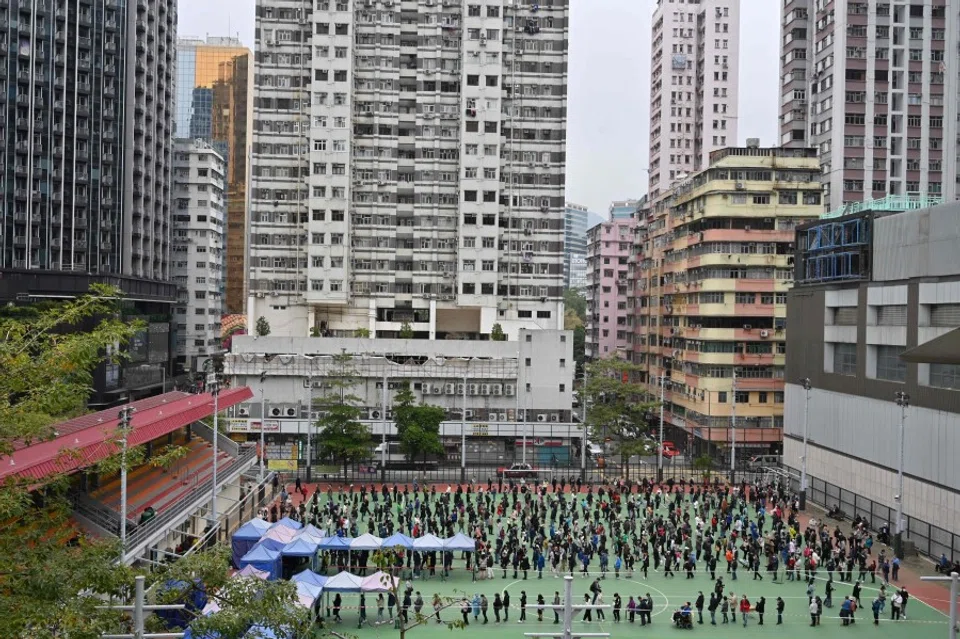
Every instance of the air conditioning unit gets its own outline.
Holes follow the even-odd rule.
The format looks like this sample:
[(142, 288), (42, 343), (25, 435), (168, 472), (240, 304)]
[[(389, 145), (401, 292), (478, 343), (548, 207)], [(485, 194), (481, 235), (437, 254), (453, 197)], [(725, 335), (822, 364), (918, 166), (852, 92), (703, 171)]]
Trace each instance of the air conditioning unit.
[(492, 394), (496, 396), (498, 396), (502, 395), (502, 390), (503, 392), (502, 385), (500, 384), (493, 384), (491, 387)]
[(768, 338), (770, 334), (769, 330), (761, 330), (759, 334), (761, 338)]
[(270, 415), (274, 417), (280, 417), (282, 413), (282, 409), (278, 407), (272, 407), (270, 411)]
[(455, 392), (455, 385), (451, 383), (449, 383), (445, 385), (445, 394), (449, 395), (453, 395)]
[(488, 412), (488, 420), (492, 421), (496, 421), (498, 418), (498, 413), (494, 412), (490, 412), (489, 414)]
[(422, 386), (422, 394), (425, 395), (429, 395), (431, 390), (430, 387), (429, 383), (423, 383)]
[(238, 416), (243, 417), (249, 416), (250, 412), (249, 408), (244, 407), (240, 407), (239, 409), (238, 407)]
[(557, 413), (551, 413), (550, 416), (550, 421), (553, 422), (559, 422), (560, 420), (560, 415)]
[(465, 388), (464, 384), (460, 383), (456, 385), (456, 394), (460, 396), (462, 396), (464, 392)]
[(381, 419), (382, 413), (380, 410), (373, 410), (369, 412), (370, 418), (376, 420)]
[(476, 384), (468, 384), (467, 389), (467, 394), (470, 395), (477, 395), (478, 393), (478, 385)]
[(514, 396), (515, 394), (515, 385), (511, 384), (506, 384), (504, 389), (505, 391), (505, 395), (508, 396)]
[(538, 414), (537, 417), (537, 422), (546, 422), (547, 420), (547, 414)]
[(474, 411), (471, 409), (466, 409), (465, 414), (465, 418), (468, 419), (472, 419), (474, 415)]
[(735, 189), (738, 190), (745, 190), (745, 187), (743, 183), (741, 182), (737, 182), (735, 185)]
[(293, 417), (297, 416), (297, 409), (290, 407), (288, 407), (285, 412), (287, 417)]
[(436, 395), (440, 395), (443, 394), (443, 389), (441, 385), (439, 384), (433, 384), (432, 387), (432, 394)]
[(499, 413), (498, 417), (499, 419), (499, 421), (506, 421), (507, 419), (507, 414), (505, 413)]
[(480, 387), (480, 394), (483, 395), (489, 395), (490, 393), (490, 385), (488, 384), (481, 384)]

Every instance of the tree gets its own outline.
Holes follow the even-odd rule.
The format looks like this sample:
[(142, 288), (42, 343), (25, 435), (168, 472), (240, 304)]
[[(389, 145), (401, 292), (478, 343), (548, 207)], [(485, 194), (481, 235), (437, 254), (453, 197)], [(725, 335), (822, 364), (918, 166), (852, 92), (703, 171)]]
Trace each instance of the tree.
[(714, 465), (714, 459), (708, 455), (701, 455), (694, 460), (693, 465), (694, 469), (701, 471), (705, 480), (708, 480)]
[(256, 336), (261, 337), (268, 336), (271, 332), (270, 325), (268, 321), (264, 316), (260, 316), (256, 321), (255, 330)]
[(586, 427), (594, 439), (600, 440), (611, 439), (619, 452), (622, 467), (626, 470), (629, 479), (629, 456), (644, 452), (643, 435), (649, 431), (648, 416), (651, 410), (658, 405), (649, 395), (643, 386), (629, 380), (640, 368), (619, 358), (609, 358), (595, 361), (587, 365), (588, 378), (581, 400), (587, 402)]
[(359, 328), (354, 331), (354, 338), (370, 338), (371, 334), (369, 328)]
[(575, 317), (579, 319), (581, 324), (585, 324), (587, 311), (587, 300), (581, 292), (575, 289), (565, 289), (563, 297), (564, 299), (565, 311), (572, 311)]
[(408, 322), (402, 322), (399, 332), (399, 337), (402, 339), (410, 339), (414, 338), (414, 332), (412, 328)]
[(427, 404), (415, 405), (415, 397), (410, 390), (409, 382), (403, 382), (394, 399), (393, 409), (401, 450), (412, 460), (419, 452), (425, 462), (430, 454), (442, 454), (444, 449), (439, 433), (441, 424), (446, 418), (446, 412), (443, 408)]
[(573, 329), (573, 352), (576, 365), (576, 376), (582, 378), (584, 372), (585, 358), (585, 341), (586, 331), (585, 327), (581, 325)]
[(507, 341), (507, 337), (503, 330), (501, 323), (495, 323), (492, 327), (491, 331), (490, 336), (491, 341)]
[[(85, 639), (124, 631), (128, 613), (100, 608), (106, 601), (129, 601), (134, 582), (134, 568), (116, 562), (120, 549), (118, 540), (94, 539), (79, 534), (70, 520), (71, 506), (66, 497), (67, 476), (53, 474), (42, 478), (10, 479), (0, 486), (0, 612), (5, 636), (44, 639)], [(135, 333), (144, 329), (143, 323), (124, 321), (122, 292), (114, 287), (94, 286), (88, 294), (66, 302), (3, 310), (0, 319), (0, 455), (9, 454), (16, 445), (51, 439), (56, 423), (84, 412), (94, 368), (107, 359), (120, 360), (121, 350)], [(294, 609), (295, 593), (290, 586), (267, 585), (247, 593), (231, 592), (227, 548), (214, 552), (199, 552), (168, 566), (155, 566), (148, 575), (147, 587), (181, 575), (187, 583), (194, 579), (217, 591), (220, 602), (246, 612), (248, 618), (277, 631), (284, 627), (298, 628), (304, 614)], [(225, 622), (230, 616), (215, 615), (201, 622), (227, 637)], [(180, 455), (177, 447), (162, 449), (149, 463), (169, 463)], [(136, 458), (142, 448), (129, 451)]]
[(319, 431), (318, 443), (322, 455), (329, 456), (342, 461), (345, 475), (350, 462), (363, 460), (368, 454), (370, 439), (369, 430), (360, 421), (361, 410), (358, 406), (360, 399), (348, 393), (351, 388), (358, 383), (358, 376), (351, 366), (352, 356), (344, 352), (333, 357), (332, 367), (333, 373), (327, 376), (325, 385), (331, 392), (317, 401), (325, 413), (314, 425)]

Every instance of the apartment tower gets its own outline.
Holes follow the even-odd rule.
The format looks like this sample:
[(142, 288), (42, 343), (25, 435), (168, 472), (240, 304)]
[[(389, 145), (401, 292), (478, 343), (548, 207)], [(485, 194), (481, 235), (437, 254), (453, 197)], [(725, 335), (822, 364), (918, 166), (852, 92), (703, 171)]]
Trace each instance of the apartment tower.
[(678, 178), (707, 167), (711, 150), (737, 144), (739, 65), (740, 0), (658, 0), (653, 17), (651, 86), (650, 103), (649, 197), (654, 200)]
[(225, 238), (225, 310), (229, 313), (243, 313), (246, 301), (246, 255), (247, 229), (246, 225), (248, 164), (252, 124), (252, 82), (253, 66), (251, 52), (236, 38), (208, 37), (204, 39), (182, 38), (178, 41), (176, 110), (175, 115), (175, 138), (207, 141), (226, 163), (225, 188), (226, 211)]
[(951, 200), (956, 197), (957, 161), (952, 149), (957, 138), (957, 115), (958, 70), (950, 66), (948, 56), (958, 47), (958, 8), (946, 0), (883, 1), (879, 0), (789, 0), (783, 4), (782, 22), (780, 144), (794, 148), (813, 147), (818, 148), (824, 186), (826, 210), (837, 210), (845, 204), (888, 196), (922, 196)]
[(567, 0), (531, 4), (503, 1), (403, 0), (257, 1), (257, 46), (248, 316), (252, 321), (265, 316), (275, 334), (352, 335), (361, 328), (376, 337), (396, 336), (406, 324), (421, 338), (474, 337), (489, 333), (496, 322), (515, 340), (520, 328), (560, 328), (563, 320), (564, 194), (568, 27), (569, 12)]
[(589, 213), (587, 207), (569, 202), (565, 206), (564, 266), (564, 288), (579, 288), (585, 284), (586, 270), (587, 233), (589, 222)]
[(0, 2), (0, 220), (0, 299), (4, 304), (67, 298), (86, 292), (97, 281), (120, 286), (131, 301), (123, 312), (150, 319), (150, 331), (137, 337), (130, 357), (122, 363), (102, 364), (94, 374), (92, 405), (107, 405), (161, 383), (169, 352), (169, 316), (177, 291), (170, 282), (171, 176), (177, 2), (171, 0), (131, 3), (108, 0), (41, 2)]
[(585, 342), (585, 355), (589, 358), (598, 359), (618, 356), (623, 358), (628, 342), (628, 320), (629, 260), (632, 253), (637, 220), (633, 217), (619, 216), (590, 228), (587, 233), (587, 283), (586, 287), (587, 319)]

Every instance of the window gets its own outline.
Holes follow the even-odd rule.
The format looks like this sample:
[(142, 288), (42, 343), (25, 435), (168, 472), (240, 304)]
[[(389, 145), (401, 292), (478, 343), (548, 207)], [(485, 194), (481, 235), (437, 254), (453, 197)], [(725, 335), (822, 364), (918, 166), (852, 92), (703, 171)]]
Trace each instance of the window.
[(464, 201), (469, 202), (476, 202), (478, 197), (478, 192), (475, 190), (464, 190)]
[(952, 389), (960, 389), (960, 365), (942, 364), (930, 364), (929, 386)]
[(835, 343), (833, 346), (833, 373), (841, 375), (855, 376), (857, 371), (857, 348), (856, 344), (846, 343)]
[(728, 393), (723, 391), (719, 392), (718, 393), (718, 402), (721, 403), (727, 403), (728, 399)]
[(565, 393), (565, 384), (561, 384), (563, 383), (559, 384), (559, 392), (563, 393), (564, 391)]
[(498, 85), (499, 76), (495, 75), (487, 75), (486, 78), (486, 87), (497, 87)]
[(735, 402), (745, 404), (749, 403), (750, 399), (750, 395), (748, 391), (735, 391)]
[(876, 347), (876, 379), (898, 382), (905, 382), (906, 363), (900, 359), (900, 355), (904, 352), (905, 348), (901, 346), (880, 345)]
[(766, 392), (759, 392), (758, 395), (758, 403), (768, 403), (768, 393)]
[(467, 75), (467, 86), (479, 86), (479, 75)]

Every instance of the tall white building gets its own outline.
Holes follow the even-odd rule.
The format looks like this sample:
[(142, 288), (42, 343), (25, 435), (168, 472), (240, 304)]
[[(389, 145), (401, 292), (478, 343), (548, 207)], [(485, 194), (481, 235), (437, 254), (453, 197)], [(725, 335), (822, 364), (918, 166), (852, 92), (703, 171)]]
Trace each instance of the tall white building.
[(173, 175), (175, 201), (172, 262), (173, 281), (178, 287), (178, 299), (175, 311), (176, 325), (176, 373), (197, 373), (211, 354), (219, 353), (221, 320), (224, 307), (224, 211), (225, 161), (207, 141), (199, 140), (176, 140), (174, 152)]
[(740, 0), (705, 0), (699, 1), (658, 0), (653, 18), (650, 108), (651, 118), (649, 161), (649, 195), (652, 201), (678, 177), (707, 168), (711, 150), (737, 145), (740, 23)]
[(529, 4), (498, 0), (372, 0), (301, 2), (258, 0), (248, 319), (267, 318), (273, 333), (295, 335), (314, 333), (348, 336), (363, 328), (378, 337), (394, 337), (406, 323), (419, 338), (477, 337), (499, 323), (513, 340), (521, 328), (562, 328), (565, 145), (569, 8), (566, 0)]

